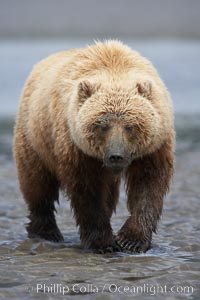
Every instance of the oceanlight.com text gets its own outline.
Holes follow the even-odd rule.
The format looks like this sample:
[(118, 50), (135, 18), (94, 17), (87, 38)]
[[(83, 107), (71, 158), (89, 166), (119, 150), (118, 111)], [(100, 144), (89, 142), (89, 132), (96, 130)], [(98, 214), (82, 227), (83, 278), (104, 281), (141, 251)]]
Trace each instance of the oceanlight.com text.
[(51, 294), (60, 294), (65, 295), (69, 294), (92, 293), (102, 293), (123, 294), (147, 294), (151, 295), (162, 294), (176, 294), (189, 295), (193, 294), (194, 290), (193, 286), (186, 286), (176, 285), (172, 286), (162, 285), (154, 285), (148, 284), (138, 285), (120, 285), (113, 283), (107, 283), (102, 286), (100, 286), (93, 284), (82, 284), (78, 283), (70, 285), (66, 285), (59, 283), (54, 283), (50, 284), (46, 283), (39, 283), (34, 287), (29, 287), (28, 290), (34, 292), (38, 293)]

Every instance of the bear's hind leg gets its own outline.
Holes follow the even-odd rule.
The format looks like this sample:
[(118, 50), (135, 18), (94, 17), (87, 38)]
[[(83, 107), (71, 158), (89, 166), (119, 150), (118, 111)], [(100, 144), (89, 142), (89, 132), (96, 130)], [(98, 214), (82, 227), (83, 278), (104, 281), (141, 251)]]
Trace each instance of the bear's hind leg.
[(42, 184), (46, 185), (46, 188), (41, 186), (42, 191), (40, 200), (37, 203), (36, 200), (33, 204), (27, 200), (31, 198), (26, 197), (26, 201), (28, 204), (30, 213), (29, 216), (30, 221), (26, 227), (28, 234), (29, 238), (42, 238), (51, 241), (57, 242), (64, 241), (64, 239), (56, 223), (54, 211), (55, 211), (54, 201), (58, 201), (59, 192), (58, 191), (58, 185), (55, 179), (51, 178), (51, 174), (45, 174), (46, 179)]
[(59, 195), (59, 185), (56, 179), (44, 166), (36, 152), (23, 140), (18, 141), (16, 136), (15, 143), (15, 156), (20, 184), (20, 187), (30, 212), (29, 217), (30, 221), (26, 227), (28, 234), (29, 238), (41, 238), (52, 241), (58, 242), (63, 241), (63, 237), (58, 227), (57, 226), (54, 213), (55, 209), (54, 202), (58, 201)]

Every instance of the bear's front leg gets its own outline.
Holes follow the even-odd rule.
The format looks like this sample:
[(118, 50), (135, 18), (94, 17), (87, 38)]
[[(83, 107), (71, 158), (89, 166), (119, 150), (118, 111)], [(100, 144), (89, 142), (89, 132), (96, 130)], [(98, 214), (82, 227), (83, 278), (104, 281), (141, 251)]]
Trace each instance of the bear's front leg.
[(110, 220), (112, 213), (115, 208), (118, 198), (119, 180), (116, 180), (110, 176), (104, 168), (97, 162), (91, 158), (85, 158), (80, 166), (74, 174), (71, 174), (71, 179), (70, 177), (71, 184), (68, 183), (68, 190), (75, 216), (77, 225), (79, 228), (81, 242), (86, 249), (90, 249), (97, 253), (102, 253), (120, 251), (120, 247), (116, 243), (114, 239), (112, 229), (110, 224)]
[(151, 247), (152, 233), (156, 231), (157, 225), (162, 211), (163, 203), (163, 198), (168, 190), (173, 171), (173, 143), (167, 142), (161, 148), (154, 153), (133, 162), (127, 171), (127, 184), (128, 204), (128, 208), (131, 214), (116, 236), (116, 241), (122, 249), (137, 252), (145, 252)]

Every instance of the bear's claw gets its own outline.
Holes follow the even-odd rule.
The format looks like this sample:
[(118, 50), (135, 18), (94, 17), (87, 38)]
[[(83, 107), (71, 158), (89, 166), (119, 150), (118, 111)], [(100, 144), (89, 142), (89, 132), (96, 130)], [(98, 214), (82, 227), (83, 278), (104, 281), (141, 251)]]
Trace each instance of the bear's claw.
[(147, 251), (150, 247), (150, 242), (148, 241), (142, 241), (134, 240), (136, 241), (131, 241), (124, 237), (120, 236), (116, 236), (115, 239), (116, 243), (123, 249), (121, 250), (129, 250), (127, 251), (142, 253)]
[(64, 242), (64, 240), (63, 236), (58, 228), (57, 229), (51, 232), (41, 232), (37, 233), (31, 232), (29, 230), (28, 235), (28, 237), (31, 238), (43, 239), (54, 242)]
[(103, 254), (107, 253), (120, 252), (122, 251), (121, 247), (117, 244), (114, 245), (105, 247), (103, 247), (95, 249), (93, 249), (93, 253), (98, 254)]

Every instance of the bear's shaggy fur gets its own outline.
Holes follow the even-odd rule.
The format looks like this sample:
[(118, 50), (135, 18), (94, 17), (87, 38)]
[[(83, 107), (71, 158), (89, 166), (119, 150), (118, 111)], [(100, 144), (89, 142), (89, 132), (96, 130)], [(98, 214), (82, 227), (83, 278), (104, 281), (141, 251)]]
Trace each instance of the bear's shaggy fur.
[[(98, 252), (116, 251), (120, 248), (131, 251), (144, 252), (151, 246), (152, 233), (156, 231), (157, 224), (162, 210), (163, 198), (168, 190), (173, 171), (174, 151), (174, 138), (173, 111), (169, 95), (157, 72), (149, 61), (128, 47), (117, 41), (109, 41), (104, 43), (99, 42), (86, 48), (58, 53), (47, 58), (35, 66), (26, 83), (23, 93), (15, 129), (14, 150), (21, 189), (30, 211), (30, 222), (27, 227), (29, 237), (40, 237), (48, 240), (59, 241), (64, 239), (56, 224), (54, 213), (55, 209), (54, 202), (58, 201), (59, 189), (66, 191), (71, 203), (80, 233), (80, 237), (84, 246)], [(127, 203), (130, 215), (115, 237), (113, 234), (110, 219), (118, 201), (119, 193), (119, 186), (123, 175), (127, 189)]]

